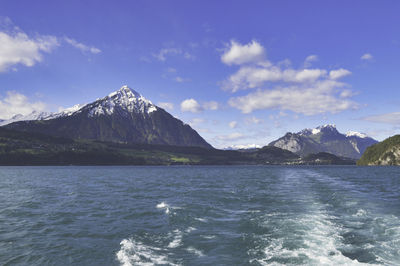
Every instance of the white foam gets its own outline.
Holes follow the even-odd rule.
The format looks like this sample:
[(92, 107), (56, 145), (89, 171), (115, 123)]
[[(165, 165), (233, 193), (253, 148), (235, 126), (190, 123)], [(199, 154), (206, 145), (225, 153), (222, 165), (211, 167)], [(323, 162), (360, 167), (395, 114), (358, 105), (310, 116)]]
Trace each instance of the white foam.
[(187, 233), (189, 233), (196, 230), (198, 229), (193, 227), (189, 227), (184, 231)]
[(174, 237), (173, 241), (170, 242), (168, 246), (168, 248), (176, 248), (182, 244), (182, 239), (183, 235), (181, 231), (177, 229), (173, 231)]
[(158, 265), (177, 265), (172, 262), (168, 260), (168, 256), (160, 253), (164, 252), (162, 249), (155, 247), (148, 246), (139, 241), (136, 241), (132, 239), (123, 239), (120, 244), (121, 246), (120, 250), (117, 252), (116, 256), (121, 265), (126, 266), (141, 265), (145, 266)]
[(361, 217), (366, 215), (367, 212), (365, 210), (361, 209), (359, 209), (356, 214), (352, 215), (356, 217)]
[(201, 222), (205, 222), (203, 223), (207, 222), (207, 219), (203, 218), (193, 218), (196, 220)]
[(186, 249), (187, 251), (196, 255), (199, 257), (205, 256), (203, 255), (205, 254), (201, 251), (191, 246)]
[(163, 202), (162, 202), (158, 204), (157, 203), (156, 208), (163, 209), (165, 209), (165, 213), (168, 214), (170, 213), (170, 207), (167, 203)]
[(217, 237), (214, 235), (202, 235), (203, 238), (208, 239), (213, 239)]
[[(263, 265), (274, 263), (280, 259), (290, 259), (299, 260), (306, 259), (304, 263), (312, 265), (364, 265), (357, 260), (353, 260), (343, 255), (338, 248), (342, 246), (340, 232), (341, 228), (330, 222), (330, 217), (322, 211), (317, 212), (305, 215), (302, 217), (286, 219), (285, 223), (294, 226), (296, 231), (297, 236), (286, 238), (278, 238), (271, 241), (269, 234), (265, 240), (270, 243), (263, 250), (265, 257), (260, 259), (251, 259)], [(288, 249), (285, 246), (295, 239), (303, 242), (297, 249)]]

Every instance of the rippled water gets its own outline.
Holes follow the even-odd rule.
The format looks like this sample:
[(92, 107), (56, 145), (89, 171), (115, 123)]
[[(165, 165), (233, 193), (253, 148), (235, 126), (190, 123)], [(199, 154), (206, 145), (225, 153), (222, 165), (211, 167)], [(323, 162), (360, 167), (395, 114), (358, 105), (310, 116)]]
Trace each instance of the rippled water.
[(0, 265), (228, 265), (305, 264), (309, 265), (370, 264), (400, 265), (400, 168), (390, 167), (274, 167), (263, 166), (204, 167), (0, 167)]

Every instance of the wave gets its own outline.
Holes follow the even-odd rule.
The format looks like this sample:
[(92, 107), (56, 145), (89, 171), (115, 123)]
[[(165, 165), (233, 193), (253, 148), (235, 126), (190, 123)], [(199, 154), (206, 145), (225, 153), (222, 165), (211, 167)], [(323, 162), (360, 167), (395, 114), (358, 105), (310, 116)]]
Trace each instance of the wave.
[(179, 265), (170, 261), (164, 249), (159, 248), (147, 245), (139, 241), (135, 241), (134, 239), (125, 239), (120, 242), (121, 247), (116, 256), (121, 265), (125, 266), (142, 265), (140, 266), (163, 265)]

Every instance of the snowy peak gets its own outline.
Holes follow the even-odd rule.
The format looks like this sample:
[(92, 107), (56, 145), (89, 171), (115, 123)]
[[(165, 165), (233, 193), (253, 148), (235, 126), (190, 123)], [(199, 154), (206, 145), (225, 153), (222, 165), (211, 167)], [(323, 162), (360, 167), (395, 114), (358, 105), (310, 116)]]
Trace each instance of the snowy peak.
[(43, 112), (33, 111), (32, 113), (25, 115), (20, 114), (14, 115), (11, 119), (0, 121), (0, 126), (2, 126), (16, 122), (22, 121), (41, 120), (48, 120), (57, 118), (62, 117), (70, 116), (80, 111), (86, 104), (77, 104), (72, 107), (68, 108), (65, 109), (59, 112), (51, 113), (53, 112)]
[(119, 109), (127, 112), (144, 113), (149, 114), (152, 112), (157, 110), (157, 107), (150, 101), (136, 91), (125, 85), (118, 90), (101, 99), (98, 100), (90, 104), (78, 104), (58, 112), (40, 112), (34, 111), (31, 113), (26, 115), (18, 114), (7, 120), (0, 120), (0, 126), (2, 126), (19, 121), (40, 120), (48, 120), (63, 117), (67, 117), (81, 112), (84, 110), (88, 110), (88, 117), (92, 117), (102, 115), (110, 115), (114, 113), (115, 109)]
[(318, 133), (325, 132), (333, 132), (338, 133), (337, 129), (335, 124), (327, 124), (325, 125), (319, 126), (315, 128), (311, 129), (310, 128), (306, 129), (303, 130), (297, 133), (298, 134), (306, 136), (320, 134)]
[(32, 113), (25, 115), (19, 114), (15, 115), (11, 118), (7, 120), (4, 120), (0, 121), (0, 126), (3, 126), (12, 123), (21, 121), (38, 120), (43, 120), (50, 119), (49, 117), (55, 114), (48, 112), (43, 112), (33, 111)]
[(145, 113), (149, 114), (152, 112), (157, 110), (157, 107), (150, 101), (134, 90), (125, 85), (118, 90), (101, 99), (98, 100), (89, 106), (89, 117), (97, 116), (106, 114), (109, 115), (113, 114), (116, 109), (121, 109), (127, 112), (141, 113)]
[(369, 136), (364, 133), (362, 133), (354, 131), (350, 131), (346, 133), (346, 137), (354, 137), (365, 138), (369, 138)]

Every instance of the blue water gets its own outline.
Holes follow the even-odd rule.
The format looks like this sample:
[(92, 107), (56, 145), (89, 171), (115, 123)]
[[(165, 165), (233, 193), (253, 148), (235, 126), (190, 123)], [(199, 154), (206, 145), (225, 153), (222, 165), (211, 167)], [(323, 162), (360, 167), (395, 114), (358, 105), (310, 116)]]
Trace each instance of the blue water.
[(177, 167), (72, 167), (0, 167), (0, 265), (270, 265), (304, 264), (309, 265), (371, 264), (400, 265), (400, 167), (286, 167), (275, 166)]

